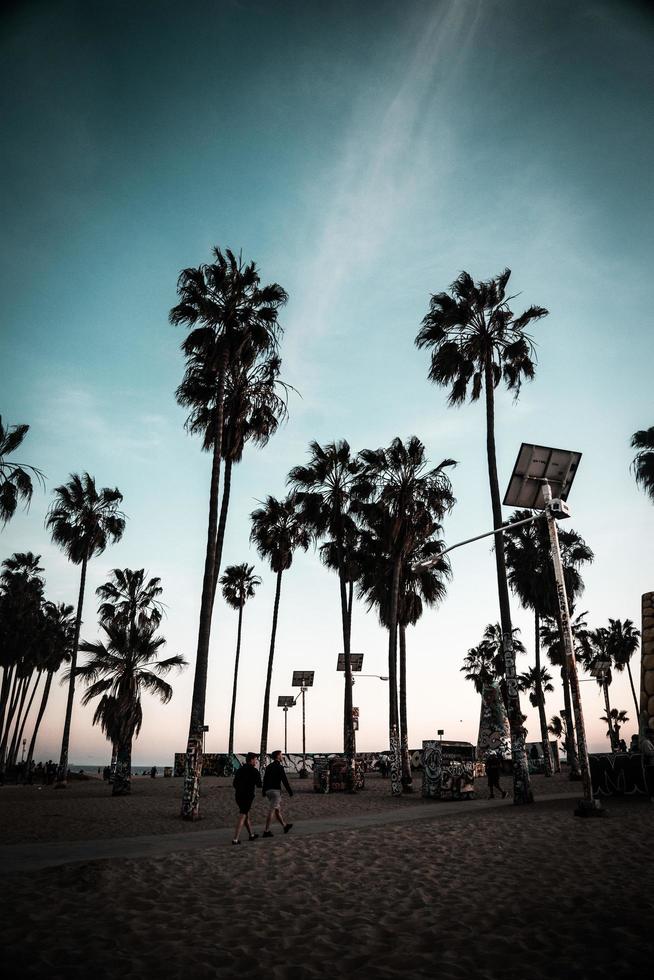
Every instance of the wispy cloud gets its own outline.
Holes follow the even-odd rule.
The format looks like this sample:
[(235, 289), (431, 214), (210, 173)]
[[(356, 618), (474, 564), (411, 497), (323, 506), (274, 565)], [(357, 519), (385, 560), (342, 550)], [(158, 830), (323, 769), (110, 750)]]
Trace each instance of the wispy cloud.
[[(445, 98), (447, 85), (465, 60), (468, 45), (475, 28), (479, 7), (477, 3), (437, 4), (428, 21), (413, 22), (403, 45), (398, 38), (397, 50), (413, 52), (407, 56), (406, 68), (394, 89), (387, 87), (380, 91), (376, 106), (367, 103), (354, 111), (338, 163), (320, 178), (321, 197), (313, 203), (321, 215), (314, 249), (297, 276), (299, 289), (289, 317), (302, 326), (302, 332), (322, 333), (333, 326), (334, 298), (370, 268), (421, 191), (427, 170), (433, 180), (434, 146), (425, 140), (423, 120), (432, 121), (439, 102)], [(448, 136), (443, 124), (442, 139), (446, 152)]]
[(62, 432), (74, 433), (75, 441), (80, 445), (90, 445), (112, 458), (135, 457), (141, 460), (150, 453), (156, 452), (170, 434), (170, 423), (163, 415), (138, 410), (138, 399), (128, 392), (113, 391), (111, 399), (105, 394), (99, 394), (81, 385), (63, 384), (50, 389), (43, 414), (37, 419), (38, 427), (47, 438), (60, 439)]

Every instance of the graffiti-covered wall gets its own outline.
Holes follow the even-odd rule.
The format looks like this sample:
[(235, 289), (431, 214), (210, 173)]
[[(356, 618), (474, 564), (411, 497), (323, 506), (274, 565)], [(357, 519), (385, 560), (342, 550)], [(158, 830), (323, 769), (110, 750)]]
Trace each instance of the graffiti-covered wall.
[(429, 740), (423, 742), (423, 772), (422, 795), (429, 798), (440, 799), (451, 798), (471, 793), (474, 784), (475, 746), (466, 742), (449, 742)]

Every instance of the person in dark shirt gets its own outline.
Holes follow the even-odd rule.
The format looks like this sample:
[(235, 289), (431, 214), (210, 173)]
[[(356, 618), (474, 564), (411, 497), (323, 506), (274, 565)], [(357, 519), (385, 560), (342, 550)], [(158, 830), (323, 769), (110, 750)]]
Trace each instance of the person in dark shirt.
[(270, 825), (274, 817), (283, 827), (284, 833), (288, 833), (294, 824), (285, 822), (281, 812), (281, 787), (284, 786), (289, 796), (294, 795), (290, 786), (282, 763), (283, 755), (281, 750), (276, 750), (272, 755), (272, 762), (265, 768), (263, 783), (263, 794), (269, 802), (269, 810), (266, 821), (263, 837), (272, 837), (273, 833), (270, 829)]
[(501, 788), (499, 781), (501, 770), (501, 757), (496, 753), (491, 751), (486, 758), (485, 763), (485, 767), (488, 781), (489, 793), (489, 798), (494, 799), (494, 790), (497, 789), (503, 799), (507, 797), (507, 792)]
[(234, 775), (233, 784), (235, 791), (235, 797), (239, 810), (239, 815), (232, 843), (234, 845), (240, 845), (240, 834), (244, 824), (248, 832), (250, 841), (257, 839), (259, 834), (254, 833), (251, 826), (249, 812), (255, 796), (255, 789), (261, 787), (261, 779), (257, 764), (259, 759), (256, 753), (250, 752), (246, 754), (245, 765), (240, 767)]

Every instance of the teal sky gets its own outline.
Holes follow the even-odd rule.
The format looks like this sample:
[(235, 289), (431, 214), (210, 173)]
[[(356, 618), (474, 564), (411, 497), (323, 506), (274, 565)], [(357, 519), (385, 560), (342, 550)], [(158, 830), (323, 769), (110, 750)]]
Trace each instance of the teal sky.
[[(185, 332), (167, 325), (179, 269), (207, 261), (213, 244), (239, 250), (291, 296), (284, 312), (283, 377), (301, 393), (290, 398), (290, 421), (264, 452), (249, 450), (236, 473), (224, 563), (254, 562), (265, 583), (246, 611), (237, 739), (241, 752), (258, 745), (274, 579), (248, 546), (249, 513), (266, 494), (282, 495), (289, 467), (303, 461), (309, 441), (347, 438), (355, 450), (418, 434), (434, 463), (454, 456), (457, 505), (444, 530), (449, 544), (490, 528), (482, 406), (447, 409), (445, 393), (427, 383), (428, 358), (413, 342), (431, 294), (446, 288), (463, 268), (479, 280), (511, 267), (516, 311), (535, 302), (551, 312), (533, 331), (539, 346), (537, 377), (517, 402), (498, 394), (497, 431), (500, 482), (505, 486), (522, 440), (580, 450), (584, 457), (570, 498), (574, 525), (597, 554), (580, 605), (594, 627), (612, 617), (640, 621), (640, 593), (652, 589), (651, 548), (654, 512), (629, 475), (631, 433), (654, 424), (652, 315), (654, 22), (647, 5), (626, 1), (524, 3), (517, 0), (370, 2), (101, 2), (9, 4), (0, 22), (0, 84), (3, 95), (0, 388), (2, 421), (32, 426), (20, 457), (45, 471), (48, 488), (0, 534), (1, 558), (21, 549), (42, 554), (50, 597), (74, 602), (78, 574), (49, 542), (43, 523), (51, 489), (81, 470), (122, 491), (129, 524), (123, 540), (91, 566), (83, 636), (95, 636), (95, 590), (113, 566), (144, 567), (164, 580), (169, 650), (194, 658), (207, 511), (209, 460), (183, 431), (184, 414), (172, 396), (184, 368), (179, 346)], [(453, 554), (454, 579), (444, 606), (426, 614), (409, 639), (410, 742), (416, 746), (443, 727), (447, 737), (476, 738), (479, 700), (458, 669), (467, 650), (498, 617), (493, 555), (483, 541)], [(312, 554), (298, 557), (284, 581), (272, 697), (289, 692), (292, 668), (316, 669), (316, 685), (308, 703), (310, 748), (338, 749), (342, 680), (333, 669), (340, 646), (337, 584)], [(225, 749), (237, 617), (219, 602), (215, 616), (207, 714), (209, 751)], [(169, 707), (148, 705), (135, 761), (166, 761), (185, 744), (192, 679), (190, 667)], [(386, 743), (387, 691), (381, 681), (360, 679), (353, 700), (361, 707), (360, 749), (378, 749)], [(355, 614), (353, 648), (366, 652), (365, 671), (386, 673), (386, 637), (361, 606)], [(90, 725), (90, 711), (76, 707), (71, 752), (74, 761), (105, 760), (105, 741)], [(56, 756), (61, 735), (64, 692), (58, 692), (47, 715), (38, 755)], [(605, 747), (599, 691), (590, 683), (582, 687), (591, 748)], [(634, 714), (627, 683), (620, 677), (612, 687), (613, 704)], [(533, 659), (531, 624), (515, 602), (514, 616)], [(282, 712), (273, 709), (269, 743), (282, 742)], [(299, 715), (291, 725), (290, 748), (299, 748)], [(563, 705), (557, 684), (547, 715)], [(529, 712), (529, 738), (538, 738), (536, 715)]]

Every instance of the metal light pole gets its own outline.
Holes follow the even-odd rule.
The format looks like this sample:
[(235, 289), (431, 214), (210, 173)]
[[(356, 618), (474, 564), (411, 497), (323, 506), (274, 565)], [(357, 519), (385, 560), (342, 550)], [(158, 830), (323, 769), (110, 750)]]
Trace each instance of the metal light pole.
[(306, 726), (305, 703), (305, 694), (307, 689), (313, 685), (315, 671), (293, 671), (292, 686), (301, 688), (300, 693), (302, 697), (302, 754), (303, 760), (300, 775), (301, 778), (307, 778), (308, 774), (306, 767)]
[[(491, 535), (501, 535), (508, 529), (532, 523), (545, 517), (548, 524), (551, 554), (553, 564), (563, 640), (569, 674), (574, 716), (578, 734), (579, 758), (585, 797), (574, 812), (584, 816), (605, 815), (599, 802), (593, 798), (592, 785), (574, 649), (556, 519), (567, 517), (571, 514), (566, 502), (582, 453), (522, 443), (503, 503), (510, 506), (539, 511), (533, 517), (501, 527), (458, 543), (443, 550), (437, 559), (419, 564), (415, 568), (428, 568), (435, 564), (442, 555), (461, 546)], [(551, 484), (557, 488), (558, 498), (552, 497)]]
[(553, 501), (550, 485), (545, 479), (541, 485), (550, 540), (551, 554), (554, 570), (558, 605), (568, 671), (577, 738), (577, 747), (584, 791), (584, 799), (577, 810), (582, 815), (589, 815), (601, 809), (600, 804), (593, 796), (590, 769), (575, 653), (562, 563), (561, 559), (557, 524), (553, 510), (553, 503), (561, 507), (562, 501)]
[[(547, 522), (550, 542), (550, 550), (554, 571), (559, 618), (568, 672), (577, 738), (577, 747), (585, 798), (578, 805), (576, 813), (583, 816), (604, 815), (600, 803), (593, 798), (592, 784), (572, 631), (558, 536), (557, 519), (569, 517), (570, 511), (566, 501), (581, 458), (581, 453), (522, 443), (504, 500), (505, 504), (543, 510)], [(557, 499), (552, 496), (552, 485), (557, 489)]]
[(287, 747), (287, 716), (289, 707), (295, 706), (296, 700), (293, 696), (278, 696), (278, 707), (282, 707), (284, 711), (284, 754), (286, 755), (288, 750)]

